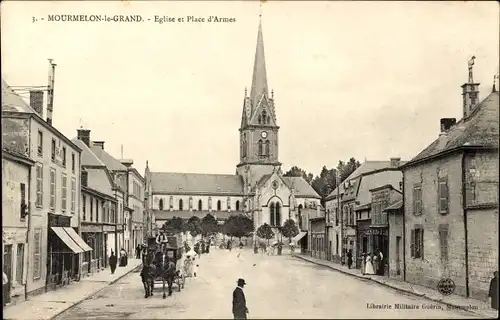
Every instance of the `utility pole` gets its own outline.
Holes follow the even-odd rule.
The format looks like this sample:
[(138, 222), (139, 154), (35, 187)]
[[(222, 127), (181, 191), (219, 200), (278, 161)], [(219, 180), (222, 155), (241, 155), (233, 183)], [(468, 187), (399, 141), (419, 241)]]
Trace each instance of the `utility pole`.
[(50, 125), (52, 125), (53, 110), (54, 94), (55, 73), (55, 69), (56, 65), (53, 61), (53, 59), (48, 59), (49, 63), (48, 87), (47, 108), (47, 117), (46, 122)]

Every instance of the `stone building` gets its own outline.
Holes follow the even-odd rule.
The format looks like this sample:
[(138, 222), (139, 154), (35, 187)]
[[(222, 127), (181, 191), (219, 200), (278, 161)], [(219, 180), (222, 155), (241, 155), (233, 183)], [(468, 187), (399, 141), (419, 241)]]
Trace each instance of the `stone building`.
[(273, 92), (269, 93), (268, 89), (263, 37), (261, 24), (259, 23), (257, 42), (250, 95), (245, 91), (241, 121), (239, 130), (240, 142), (240, 160), (236, 167), (236, 174), (204, 174), (161, 172), (152, 172), (147, 164), (145, 176), (149, 210), (153, 212), (157, 227), (174, 216), (179, 216), (187, 219), (196, 212), (207, 211), (219, 218), (235, 213), (244, 213), (253, 219), (256, 228), (267, 222), (277, 231), (286, 219), (292, 219), (297, 221), (299, 206), (306, 207), (320, 204), (320, 197), (302, 177), (286, 177), (282, 175), (278, 152), (278, 138), (279, 130)]
[(25, 294), (25, 286), (27, 275), (27, 267), (29, 258), (27, 249), (28, 245), (27, 241), (29, 206), (31, 200), (29, 191), (30, 181), (30, 172), (35, 163), (34, 161), (21, 154), (6, 150), (2, 150), (2, 229), (3, 239), (2, 244), (3, 260), (3, 271), (9, 279), (8, 294), (3, 296), (8, 298), (9, 303), (13, 300), (24, 300)]
[(465, 296), (486, 299), (490, 280), (498, 266), (498, 135), (499, 101), (498, 94), (495, 90), (479, 103), (479, 85), (472, 80), (472, 66), (469, 68), (469, 81), (463, 85), (463, 118), (459, 121), (450, 118), (440, 119), (441, 131), (438, 138), (403, 167), (404, 183), (405, 239), (406, 281), (435, 288), (442, 278), (451, 278), (456, 286), (455, 293)]
[(43, 94), (38, 91), (30, 93), (31, 107), (2, 80), (2, 137), (3, 147), (34, 160), (35, 164), (30, 171), (31, 180), (29, 185), (30, 199), (28, 221), (30, 227), (28, 238), (28, 258), (30, 262), (27, 268), (27, 290), (31, 295), (59, 285), (67, 284), (70, 280), (79, 278), (81, 254), (88, 249), (76, 230), (79, 225), (78, 219), (80, 180), (80, 157), (81, 149), (55, 128), (52, 124), (52, 112), (47, 112), (47, 119), (43, 120)]
[(400, 200), (384, 209), (388, 217), (389, 235), (388, 252), (387, 261), (389, 269), (388, 275), (390, 278), (394, 278), (398, 280), (403, 280), (404, 260), (403, 216), (404, 215), (403, 204), (403, 200)]
[(324, 210), (322, 210), (319, 216), (314, 217), (310, 218), (310, 240), (309, 245), (310, 249), (309, 249), (311, 256), (317, 258), (321, 259), (325, 259), (328, 251), (325, 235), (326, 230), (325, 226), (326, 220), (325, 222)]
[(86, 253), (84, 261), (82, 265), (82, 275), (97, 272), (108, 266), (108, 246), (114, 248), (117, 219), (118, 205), (118, 200), (115, 196), (115, 193), (120, 191), (115, 185), (111, 175), (105, 164), (95, 155), (89, 146), (91, 142), (85, 135), (80, 134), (80, 139), (75, 138), (72, 141), (82, 149), (81, 162), (82, 171), (81, 184), (80, 230), (83, 238), (86, 242), (93, 250)]

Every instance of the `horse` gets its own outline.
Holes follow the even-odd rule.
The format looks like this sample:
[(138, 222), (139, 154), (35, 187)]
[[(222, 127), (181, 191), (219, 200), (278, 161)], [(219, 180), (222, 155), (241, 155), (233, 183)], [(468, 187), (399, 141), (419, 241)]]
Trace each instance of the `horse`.
[[(163, 295), (163, 299), (167, 298), (166, 297), (165, 288), (165, 283), (168, 283), (169, 296), (173, 295), (172, 294), (172, 285), (175, 277), (176, 271), (176, 267), (175, 263), (168, 258), (164, 252), (156, 252), (154, 262), (156, 270), (155, 278), (160, 277), (162, 281)], [(152, 291), (154, 288), (154, 282), (153, 280)]]
[(156, 269), (153, 263), (151, 255), (147, 255), (149, 256), (144, 259), (143, 260), (143, 267), (140, 274), (141, 278), (145, 291), (145, 298), (149, 298), (148, 297), (153, 295), (153, 290), (154, 282), (156, 271)]

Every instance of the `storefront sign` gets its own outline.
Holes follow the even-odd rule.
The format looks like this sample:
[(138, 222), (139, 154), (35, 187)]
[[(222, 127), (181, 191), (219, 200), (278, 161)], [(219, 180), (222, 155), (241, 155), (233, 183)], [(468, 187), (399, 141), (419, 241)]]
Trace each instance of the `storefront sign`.
[(48, 226), (51, 227), (70, 227), (70, 221), (71, 217), (49, 213), (48, 216)]
[(85, 232), (91, 232), (93, 233), (97, 232), (102, 232), (102, 226), (98, 225), (82, 225), (81, 228), (80, 227), (82, 233)]
[(364, 232), (367, 235), (382, 235), (387, 236), (388, 234), (387, 229), (375, 229), (371, 228), (373, 229), (369, 229)]
[(111, 226), (105, 225), (103, 227), (103, 231), (106, 232), (114, 232), (115, 230), (115, 226)]

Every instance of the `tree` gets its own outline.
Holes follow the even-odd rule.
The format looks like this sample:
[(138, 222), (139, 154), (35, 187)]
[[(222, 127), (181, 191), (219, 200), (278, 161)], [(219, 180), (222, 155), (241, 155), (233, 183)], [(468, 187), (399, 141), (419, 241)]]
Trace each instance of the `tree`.
[(291, 238), (292, 238), (299, 234), (299, 230), (298, 227), (293, 219), (289, 219), (285, 221), (281, 229), (281, 232), (283, 236), (289, 239), (289, 240), (291, 244)]
[(356, 158), (351, 157), (347, 163), (342, 162), (344, 161), (339, 161), (339, 163), (337, 167), (337, 170), (339, 170), (341, 179), (340, 178), (340, 182), (342, 182), (350, 175), (360, 166), (360, 162), (355, 159)]
[(209, 214), (207, 214), (201, 221), (201, 233), (203, 237), (211, 236), (212, 235), (217, 233), (219, 229), (219, 227), (217, 221), (213, 215)]
[(267, 239), (269, 246), (269, 240), (273, 238), (275, 235), (270, 226), (266, 223), (265, 223), (259, 227), (256, 232), (256, 233), (258, 237), (263, 239)]
[(166, 221), (162, 227), (162, 229), (166, 231), (167, 232), (171, 232), (177, 234), (177, 233), (181, 233), (185, 231), (186, 226), (183, 219), (179, 217), (174, 216), (173, 218)]
[(231, 237), (236, 237), (240, 239), (245, 236), (249, 236), (254, 230), (253, 222), (248, 216), (241, 214), (236, 215), (231, 215), (225, 222), (222, 229), (223, 233)]
[(185, 229), (190, 232), (191, 236), (195, 237), (200, 234), (202, 233), (201, 222), (201, 220), (196, 216), (192, 216), (188, 221)]
[(304, 170), (296, 166), (292, 166), (283, 176), (288, 177), (303, 177), (310, 185), (312, 181), (314, 176), (310, 173), (308, 173)]
[[(323, 166), (322, 170), (319, 176), (316, 176), (312, 182), (311, 185), (315, 190), (322, 198), (324, 200), (331, 192), (335, 189), (337, 181), (336, 180), (337, 170), (333, 168), (329, 169), (325, 166)], [(324, 204), (322, 200), (323, 206)]]

